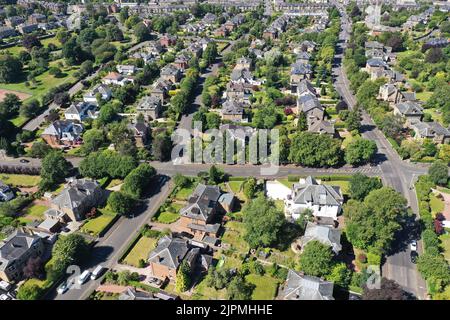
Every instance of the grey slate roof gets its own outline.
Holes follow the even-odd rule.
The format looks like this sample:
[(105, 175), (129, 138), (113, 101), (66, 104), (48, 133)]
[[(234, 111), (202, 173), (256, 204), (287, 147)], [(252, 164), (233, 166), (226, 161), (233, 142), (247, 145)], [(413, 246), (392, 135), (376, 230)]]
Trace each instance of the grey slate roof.
[(13, 233), (6, 239), (3, 242), (0, 246), (0, 270), (4, 270), (8, 266), (9, 262), (16, 260), (23, 256), (34, 244), (42, 240), (39, 236), (26, 233), (17, 230)]
[(172, 238), (168, 236), (163, 236), (158, 242), (157, 246), (149, 255), (149, 262), (161, 264), (173, 269), (177, 269), (189, 250), (188, 244), (187, 240), (182, 239), (178, 238)]
[(310, 203), (320, 205), (341, 205), (343, 201), (343, 197), (341, 192), (340, 187), (336, 186), (322, 185), (317, 183), (315, 179), (310, 176), (305, 179), (305, 184), (300, 184), (298, 183), (293, 185), (295, 193), (294, 202), (298, 204), (303, 204)]
[(417, 103), (410, 101), (405, 101), (407, 102), (402, 102), (397, 104), (396, 107), (401, 114), (405, 116), (412, 115), (423, 115), (423, 110), (421, 106)]
[(220, 190), (218, 186), (213, 186), (209, 185), (199, 184), (189, 198), (188, 203), (185, 207), (181, 209), (180, 214), (187, 217), (195, 219), (204, 221), (208, 221), (216, 206), (217, 206), (218, 200), (221, 194)]
[(298, 100), (298, 104), (301, 108), (303, 112), (307, 113), (312, 110), (316, 108), (317, 108), (323, 111), (324, 109), (317, 98), (317, 97), (314, 96), (309, 94), (308, 95), (304, 95), (299, 97)]
[(312, 74), (311, 66), (309, 64), (305, 64), (300, 62), (297, 62), (291, 65), (291, 74), (301, 75)]
[(223, 103), (222, 108), (222, 114), (225, 115), (241, 115), (244, 113), (244, 109), (241, 104), (233, 100), (227, 100)]
[(286, 282), (285, 287), (281, 295), (284, 300), (334, 300), (333, 295), (333, 283), (328, 281), (323, 280), (319, 278), (311, 276), (303, 275), (293, 270), (289, 270), (288, 275)]
[(52, 198), (52, 203), (56, 205), (60, 208), (75, 209), (83, 203), (87, 197), (94, 193), (96, 189), (100, 187), (98, 182), (94, 180), (84, 179), (77, 179), (73, 181), (66, 187), (53, 199)]
[(330, 227), (321, 225), (317, 225), (308, 221), (304, 234), (301, 238), (302, 246), (304, 246), (310, 241), (316, 240), (331, 247), (333, 251), (337, 254), (341, 251), (342, 247), (340, 241), (341, 234), (340, 230)]
[(335, 133), (335, 129), (333, 124), (331, 122), (324, 120), (318, 120), (320, 121), (316, 121), (311, 124), (308, 129), (309, 132), (320, 133), (333, 134)]
[(300, 81), (297, 86), (297, 95), (300, 96), (306, 94), (310, 94), (314, 96), (316, 96), (316, 91), (312, 84), (306, 79), (304, 79)]

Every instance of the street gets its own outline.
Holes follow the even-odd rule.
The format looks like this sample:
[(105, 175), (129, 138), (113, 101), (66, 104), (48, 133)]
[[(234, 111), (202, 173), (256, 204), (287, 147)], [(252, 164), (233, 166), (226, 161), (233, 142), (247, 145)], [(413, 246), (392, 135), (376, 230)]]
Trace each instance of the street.
[[(378, 153), (377, 158), (380, 163), (380, 167), (384, 184), (388, 185), (404, 195), (413, 213), (418, 217), (418, 206), (415, 189), (410, 187), (413, 185), (413, 179), (418, 176), (426, 173), (426, 166), (420, 166), (409, 164), (401, 160), (384, 135), (375, 125), (366, 112), (362, 109), (362, 133), (363, 137), (376, 142), (378, 149)], [(404, 227), (404, 231), (398, 236), (394, 245), (395, 249), (387, 258), (386, 262), (382, 265), (382, 275), (387, 278), (394, 280), (402, 286), (406, 291), (411, 293), (418, 299), (426, 299), (426, 286), (425, 282), (420, 275), (415, 264), (411, 263), (410, 258), (409, 242), (419, 236), (415, 226), (414, 221), (408, 221)], [(334, 82), (335, 88), (351, 109), (356, 106), (356, 99), (350, 90), (349, 83), (343, 67), (342, 62), (347, 42), (350, 38), (351, 27), (351, 23), (342, 7), (337, 4), (338, 9), (341, 11), (341, 32), (339, 38), (339, 43), (337, 47), (333, 69)], [(422, 253), (422, 244), (419, 240), (419, 245), (418, 250)]]

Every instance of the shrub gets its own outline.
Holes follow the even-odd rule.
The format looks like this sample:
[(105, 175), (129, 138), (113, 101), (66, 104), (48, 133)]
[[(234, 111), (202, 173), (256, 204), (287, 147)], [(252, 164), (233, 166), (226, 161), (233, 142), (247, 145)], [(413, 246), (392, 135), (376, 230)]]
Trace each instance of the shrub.
[(359, 253), (361, 254), (358, 254), (357, 258), (359, 262), (364, 263), (368, 262), (367, 261), (367, 256), (363, 253)]

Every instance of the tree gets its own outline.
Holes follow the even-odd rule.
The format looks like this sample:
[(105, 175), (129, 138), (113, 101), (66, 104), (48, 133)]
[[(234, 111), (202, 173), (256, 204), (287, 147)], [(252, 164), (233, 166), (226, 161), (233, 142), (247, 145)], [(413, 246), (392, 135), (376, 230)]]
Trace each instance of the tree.
[(295, 134), (292, 140), (290, 152), (289, 156), (289, 160), (297, 164), (314, 167), (333, 166), (337, 165), (341, 159), (341, 154), (340, 141), (332, 138), (326, 135), (319, 135), (309, 132), (301, 132), (296, 134)]
[(187, 291), (189, 287), (191, 282), (190, 273), (190, 268), (186, 260), (184, 260), (179, 267), (179, 268), (176, 275), (176, 288), (177, 292), (183, 292)]
[(245, 196), (248, 200), (252, 199), (255, 195), (257, 190), (257, 182), (255, 178), (253, 177), (249, 177), (245, 182), (243, 186), (243, 191)]
[(44, 272), (42, 259), (39, 257), (30, 257), (27, 262), (23, 270), (23, 273), (26, 278), (36, 278), (40, 279), (42, 276)]
[(383, 119), (380, 125), (380, 128), (386, 136), (393, 138), (396, 138), (398, 135), (403, 129), (403, 121), (400, 116), (396, 115), (392, 115), (388, 114)]
[(83, 140), (82, 151), (86, 154), (97, 151), (106, 141), (104, 132), (100, 129), (94, 129), (96, 128), (88, 130), (83, 134)]
[(181, 188), (183, 188), (189, 186), (191, 182), (189, 178), (185, 176), (180, 173), (176, 173), (174, 177), (173, 176), (173, 180), (174, 182), (176, 187)]
[(333, 255), (330, 246), (327, 245), (315, 240), (309, 242), (304, 246), (303, 251), (300, 257), (299, 264), (300, 269), (308, 275), (322, 277), (327, 275), (331, 272)]
[(387, 252), (390, 248), (397, 232), (401, 230), (404, 219), (409, 215), (406, 206), (407, 203), (404, 197), (390, 187), (384, 187), (379, 189), (373, 190), (366, 196), (363, 203), (352, 199), (344, 206), (344, 214), (346, 218), (346, 232), (348, 240), (357, 248), (366, 249), (373, 248), (381, 252)]
[(42, 165), (40, 175), (42, 179), (39, 186), (45, 190), (52, 186), (56, 184), (64, 181), (64, 178), (68, 176), (72, 166), (63, 156), (60, 152), (52, 151), (44, 157), (42, 161)]
[(134, 34), (139, 42), (141, 42), (149, 39), (150, 35), (150, 32), (148, 28), (144, 23), (140, 22), (134, 26)]
[(15, 116), (19, 112), (21, 104), (23, 103), (21, 101), (16, 94), (6, 93), (6, 94), (2, 102), (0, 102), (0, 117), (4, 117), (5, 119), (9, 119)]
[(221, 119), (220, 115), (214, 112), (210, 112), (206, 113), (206, 123), (207, 129), (219, 129), (219, 127), (221, 123)]
[(327, 276), (327, 280), (333, 282), (335, 286), (336, 285), (340, 286), (342, 288), (348, 288), (349, 285), (352, 277), (352, 273), (345, 263), (337, 263), (332, 269), (331, 273)]
[(215, 290), (220, 290), (224, 288), (230, 283), (232, 276), (230, 270), (225, 268), (215, 269), (214, 266), (211, 266), (208, 271), (208, 273), (205, 280), (207, 286), (210, 287), (217, 289)]
[(359, 165), (364, 164), (372, 160), (375, 155), (377, 151), (377, 147), (375, 141), (359, 138), (349, 143), (345, 150), (345, 160), (348, 164), (353, 165)]
[(380, 189), (382, 186), (382, 184), (378, 177), (369, 177), (359, 173), (354, 174), (356, 175), (352, 175), (349, 181), (349, 189), (350, 197), (356, 200), (363, 201), (366, 196), (373, 190)]
[(218, 184), (222, 182), (224, 178), (224, 172), (216, 167), (217, 166), (212, 165), (209, 170), (209, 184), (217, 185)]
[(345, 121), (346, 126), (349, 131), (357, 130), (359, 131), (361, 126), (359, 110), (355, 109), (356, 110), (349, 111), (347, 114)]
[(237, 275), (232, 279), (227, 288), (227, 299), (230, 300), (250, 300), (254, 289), (255, 287), (253, 284), (246, 282), (244, 277), (240, 275)]
[(38, 142), (34, 142), (29, 152), (29, 155), (34, 158), (44, 158), (47, 154), (53, 150), (52, 148), (43, 142), (36, 141)]
[(170, 137), (165, 133), (161, 133), (156, 136), (153, 143), (152, 148), (154, 158), (158, 161), (167, 161), (171, 158), (170, 157), (172, 146), (172, 142)]
[(53, 100), (55, 103), (56, 104), (62, 106), (68, 104), (70, 101), (70, 95), (67, 93), (69, 92), (59, 92), (55, 94)]
[(72, 37), (69, 39), (63, 44), (62, 49), (62, 54), (63, 56), (66, 60), (68, 65), (78, 64), (82, 63), (85, 59), (86, 58), (86, 54), (80, 44), (77, 42), (76, 37)]
[(436, 63), (440, 61), (444, 58), (444, 55), (441, 48), (430, 48), (427, 53), (425, 59), (426, 62), (431, 63)]
[(155, 169), (146, 163), (142, 163), (138, 167), (134, 169), (125, 177), (124, 182), (121, 188), (122, 191), (137, 199), (141, 198), (145, 191), (146, 187), (148, 187), (152, 181), (151, 180), (156, 173)]
[(426, 252), (418, 258), (417, 265), (419, 271), (423, 277), (427, 280), (433, 280), (439, 283), (444, 286), (450, 283), (450, 269), (448, 263), (442, 255)]
[(17, 294), (17, 298), (20, 300), (37, 300), (42, 295), (43, 291), (43, 290), (38, 284), (31, 282), (26, 281), (24, 284), (19, 287)]
[(117, 178), (124, 179), (137, 165), (137, 161), (133, 156), (121, 155), (115, 152), (108, 150), (100, 152), (95, 152), (91, 153), (80, 162), (79, 169), (82, 176), (94, 178), (101, 178), (107, 176), (113, 178)]
[(306, 114), (302, 111), (300, 111), (298, 118), (297, 127), (299, 131), (306, 131), (308, 129), (307, 120)]
[(20, 115), (27, 118), (32, 118), (39, 114), (41, 107), (38, 100), (34, 99), (32, 100), (30, 100), (21, 105), (20, 110)]
[(12, 55), (7, 54), (5, 55), (0, 55), (0, 82), (3, 83), (9, 83), (17, 81), (20, 77), (22, 73), (22, 64), (20, 60)]
[(406, 300), (406, 295), (402, 288), (395, 281), (386, 279), (387, 278), (381, 278), (380, 289), (370, 289), (365, 285), (364, 290), (362, 297), (363, 300)]
[(61, 69), (57, 67), (50, 67), (48, 71), (50, 75), (52, 75), (56, 78), (60, 78), (62, 75), (63, 74)]
[(132, 210), (135, 204), (135, 199), (130, 196), (129, 195), (122, 192), (112, 192), (108, 198), (107, 203), (111, 208), (114, 212), (120, 215), (124, 215), (130, 213)]
[(202, 55), (202, 57), (207, 63), (209, 65), (213, 63), (214, 63), (218, 53), (217, 49), (217, 45), (216, 42), (211, 42), (207, 44), (207, 46)]
[(282, 228), (284, 225), (284, 215), (275, 205), (273, 201), (268, 199), (261, 193), (257, 198), (247, 204), (243, 210), (243, 220), (246, 232), (243, 238), (249, 243), (250, 247), (255, 248), (259, 246), (271, 246), (275, 244), (279, 241)]
[(23, 47), (30, 51), (35, 47), (42, 47), (42, 45), (36, 35), (31, 34), (28, 34), (24, 35), (22, 42)]
[(428, 169), (428, 173), (431, 179), (434, 183), (438, 185), (445, 186), (447, 182), (449, 177), (448, 172), (448, 167), (444, 161), (440, 160), (436, 160)]
[(279, 119), (278, 113), (275, 107), (273, 106), (266, 106), (262, 108), (257, 110), (254, 116), (252, 121), (257, 128), (268, 129), (272, 129), (277, 123)]

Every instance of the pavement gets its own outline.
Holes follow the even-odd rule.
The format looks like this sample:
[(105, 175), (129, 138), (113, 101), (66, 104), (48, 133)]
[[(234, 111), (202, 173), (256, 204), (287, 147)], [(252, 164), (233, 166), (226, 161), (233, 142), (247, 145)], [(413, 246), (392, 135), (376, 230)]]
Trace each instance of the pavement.
[[(378, 149), (377, 161), (380, 163), (381, 175), (384, 183), (390, 186), (404, 195), (416, 219), (418, 218), (418, 205), (414, 185), (415, 180), (418, 176), (427, 172), (427, 166), (411, 164), (401, 160), (384, 135), (375, 125), (367, 113), (363, 109), (362, 114), (362, 134), (364, 138), (369, 139), (376, 142)], [(402, 286), (404, 290), (412, 294), (419, 299), (426, 299), (426, 284), (419, 273), (415, 264), (411, 263), (410, 256), (409, 242), (419, 237), (415, 222), (415, 220), (404, 222), (404, 231), (398, 236), (394, 246), (393, 253), (389, 254), (382, 268), (382, 275), (387, 278), (394, 280)], [(339, 43), (336, 49), (336, 53), (333, 69), (333, 75), (335, 78), (335, 88), (351, 109), (356, 106), (356, 100), (349, 87), (349, 83), (342, 64), (343, 54), (346, 47), (346, 42), (350, 39), (351, 23), (342, 7), (338, 5), (342, 14), (341, 23), (341, 32), (339, 36)], [(418, 247), (418, 251), (423, 252), (422, 244), (419, 240)]]
[[(91, 248), (91, 258), (88, 264), (80, 266), (81, 272), (88, 269), (92, 271), (99, 264), (109, 269), (115, 266), (118, 262), (118, 260), (130, 242), (138, 233), (141, 228), (150, 221), (153, 216), (171, 192), (172, 188), (166, 177), (158, 176), (155, 180), (151, 193), (144, 201), (142, 211), (130, 217), (121, 217), (103, 237), (98, 239), (97, 243)], [(56, 288), (47, 295), (46, 299), (63, 300), (85, 300), (100, 285), (101, 277), (95, 281), (89, 280), (78, 289), (73, 288), (62, 295), (56, 294)]]

